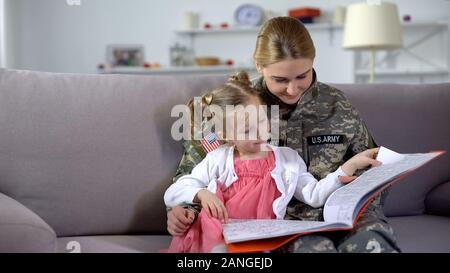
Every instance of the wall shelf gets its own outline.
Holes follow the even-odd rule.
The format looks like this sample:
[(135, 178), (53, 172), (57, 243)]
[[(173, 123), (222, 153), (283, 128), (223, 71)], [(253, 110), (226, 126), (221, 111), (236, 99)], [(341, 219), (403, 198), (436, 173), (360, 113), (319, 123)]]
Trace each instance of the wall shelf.
[[(433, 69), (435, 70), (429, 69), (424, 69), (420, 70), (420, 69), (415, 70), (401, 69), (396, 70), (392, 69), (377, 69), (379, 70), (375, 70), (375, 75), (378, 76), (388, 76), (405, 75), (409, 75), (413, 76), (418, 75), (442, 75), (449, 74), (449, 71), (445, 69)], [(359, 76), (369, 76), (371, 71), (363, 69), (359, 69), (361, 70), (356, 70), (355, 74)]]
[[(260, 26), (256, 27), (252, 27), (232, 26), (234, 27), (224, 28), (200, 29), (184, 29), (176, 30), (175, 33), (180, 34), (190, 35), (201, 34), (225, 34), (230, 33), (228, 34), (239, 33), (256, 33), (260, 30)], [(344, 26), (328, 23), (313, 23), (309, 24), (305, 24), (306, 28), (312, 30), (329, 30), (342, 28)]]
[(185, 74), (229, 74), (237, 71), (244, 70), (251, 72), (257, 70), (253, 67), (245, 66), (229, 66), (220, 65), (216, 66), (195, 66), (173, 67), (150, 68), (136, 67), (118, 67), (99, 70), (99, 74), (127, 74), (150, 75), (162, 75)]

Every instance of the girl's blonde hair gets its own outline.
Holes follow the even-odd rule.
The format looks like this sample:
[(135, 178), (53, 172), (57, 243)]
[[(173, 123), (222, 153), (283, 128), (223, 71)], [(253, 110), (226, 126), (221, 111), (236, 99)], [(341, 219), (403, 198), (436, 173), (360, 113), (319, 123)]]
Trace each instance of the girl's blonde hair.
[[(259, 99), (258, 93), (252, 86), (248, 73), (244, 71), (241, 71), (234, 75), (230, 76), (225, 84), (205, 94), (201, 97), (201, 109), (207, 109), (211, 104), (220, 107), (225, 112), (227, 105), (237, 106), (238, 105), (245, 105), (249, 103), (251, 99), (255, 98)], [(200, 105), (197, 106), (193, 97), (188, 103), (191, 115), (191, 131), (194, 136), (195, 130), (203, 129), (200, 124), (194, 124), (194, 115), (195, 107), (199, 107)]]
[(261, 28), (257, 38), (255, 50), (253, 56), (255, 63), (265, 66), (288, 59), (308, 58), (309, 59), (314, 60), (315, 56), (315, 49), (314, 44), (306, 27), (297, 19), (290, 17), (276, 17), (266, 21)]

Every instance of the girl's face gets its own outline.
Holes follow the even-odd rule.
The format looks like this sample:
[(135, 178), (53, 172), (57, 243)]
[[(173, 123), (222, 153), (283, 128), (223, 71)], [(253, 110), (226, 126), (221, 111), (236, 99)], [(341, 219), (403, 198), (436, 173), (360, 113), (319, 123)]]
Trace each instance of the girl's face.
[(297, 103), (307, 89), (311, 86), (313, 78), (313, 60), (306, 58), (302, 58), (298, 59), (289, 59), (268, 65), (264, 67), (260, 65), (256, 64), (258, 72), (264, 77), (267, 87), (272, 94), (276, 96), (285, 103), (289, 104), (293, 104)]
[(270, 136), (269, 121), (265, 111), (259, 106), (261, 106), (259, 98), (253, 97), (246, 106), (246, 110), (253, 109), (257, 110), (245, 112), (237, 110), (233, 112), (229, 120), (234, 120), (234, 125), (232, 129), (227, 128), (227, 132), (233, 131), (233, 137), (227, 139), (235, 145), (240, 154), (252, 154), (264, 151), (264, 149)]

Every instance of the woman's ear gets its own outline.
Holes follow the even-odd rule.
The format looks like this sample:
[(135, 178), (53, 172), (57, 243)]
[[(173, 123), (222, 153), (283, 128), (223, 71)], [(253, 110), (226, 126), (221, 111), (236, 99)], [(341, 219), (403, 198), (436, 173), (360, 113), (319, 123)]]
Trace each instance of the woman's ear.
[(258, 73), (262, 76), (263, 74), (263, 66), (257, 63), (255, 63), (255, 66)]

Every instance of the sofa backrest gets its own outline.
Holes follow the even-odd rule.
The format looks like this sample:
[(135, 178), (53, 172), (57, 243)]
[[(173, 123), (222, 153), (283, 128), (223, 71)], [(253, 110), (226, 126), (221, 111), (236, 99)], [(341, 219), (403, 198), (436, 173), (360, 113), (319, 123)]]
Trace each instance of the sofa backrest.
[(415, 215), (424, 213), (425, 209), (424, 200), (426, 195), (431, 189), (439, 184), (450, 181), (450, 121), (450, 82), (440, 84), (423, 84), (419, 85), (393, 84), (379, 84), (367, 85), (361, 84), (333, 85), (345, 93), (347, 97), (358, 110), (372, 133), (377, 144), (402, 153), (410, 153), (427, 152), (435, 150), (446, 150), (448, 153), (418, 170), (393, 186), (386, 200), (384, 208), (386, 216)]
[[(225, 76), (153, 76), (64, 74), (0, 69), (0, 191), (14, 198), (34, 211), (53, 227), (59, 236), (139, 233), (162, 234), (166, 232), (166, 215), (163, 200), (163, 193), (170, 183), (182, 154), (181, 142), (174, 141), (170, 134), (172, 124), (177, 118), (170, 118), (171, 108), (177, 104), (184, 104), (190, 98), (222, 84)], [(378, 144), (402, 152), (425, 152), (437, 149), (449, 150), (450, 84), (431, 85), (337, 85), (355, 105), (371, 130)], [(436, 185), (449, 180), (449, 156), (446, 155), (394, 186), (388, 198), (385, 208), (388, 215), (402, 215), (423, 213), (425, 194)]]
[(39, 215), (61, 236), (104, 234), (146, 233), (162, 234), (166, 232), (166, 213), (162, 194), (170, 184), (182, 154), (182, 145), (170, 137), (171, 124), (177, 118), (170, 118), (172, 106), (185, 103), (193, 96), (224, 83), (225, 78), (221, 76), (206, 76), (199, 79), (195, 77), (165, 76), (91, 75), (63, 74), (0, 69), (0, 191), (16, 199)]

